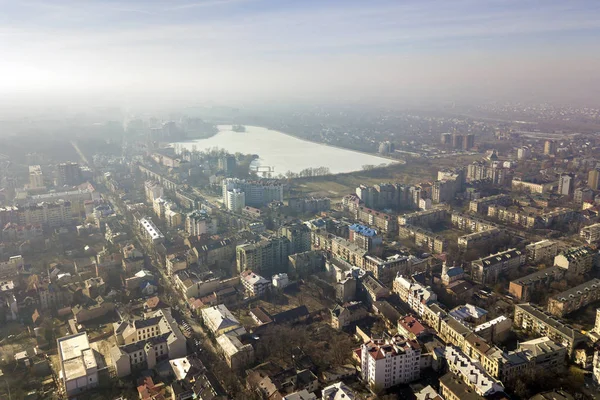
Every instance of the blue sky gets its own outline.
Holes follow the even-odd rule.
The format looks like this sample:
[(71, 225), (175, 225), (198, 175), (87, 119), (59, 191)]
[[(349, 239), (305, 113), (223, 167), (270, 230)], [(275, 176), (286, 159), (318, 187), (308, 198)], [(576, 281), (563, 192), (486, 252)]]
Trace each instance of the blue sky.
[(0, 90), (32, 93), (61, 89), (69, 91), (142, 92), (152, 87), (157, 92), (204, 93), (205, 97), (252, 96), (278, 96), (282, 94), (297, 93), (318, 97), (333, 93), (344, 93), (350, 96), (393, 96), (394, 92), (452, 95), (465, 90), (480, 91), (507, 90), (514, 86), (515, 95), (525, 90), (530, 94), (555, 95), (569, 91), (589, 90), (594, 71), (599, 65), (600, 1), (511, 0), (329, 1), (301, 0), (235, 0), (165, 1), (151, 0), (127, 1), (105, 0), (0, 0)]

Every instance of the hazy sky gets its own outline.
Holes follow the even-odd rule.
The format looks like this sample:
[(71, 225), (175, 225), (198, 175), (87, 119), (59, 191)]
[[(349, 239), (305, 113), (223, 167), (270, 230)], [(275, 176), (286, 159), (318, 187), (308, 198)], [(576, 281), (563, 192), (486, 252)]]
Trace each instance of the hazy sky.
[(128, 0), (0, 0), (0, 94), (25, 96), (96, 94), (111, 98), (212, 99), (219, 101), (289, 98), (371, 99), (470, 96), (555, 99), (592, 99), (600, 88), (600, 1), (552, 0), (396, 0), (392, 1), (358, 0), (329, 1), (323, 0)]

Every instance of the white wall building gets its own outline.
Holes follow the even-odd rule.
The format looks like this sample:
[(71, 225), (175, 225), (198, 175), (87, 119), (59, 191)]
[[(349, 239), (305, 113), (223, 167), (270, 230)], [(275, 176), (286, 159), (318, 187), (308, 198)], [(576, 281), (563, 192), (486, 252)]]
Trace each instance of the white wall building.
[(98, 386), (98, 367), (94, 351), (90, 347), (89, 341), (86, 332), (59, 338), (57, 342), (60, 366), (59, 376), (69, 397), (79, 394), (91, 388)]
[(407, 339), (400, 335), (397, 335), (390, 339), (374, 339), (366, 343), (361, 346), (361, 370), (362, 378), (369, 386), (385, 389), (396, 385), (409, 383), (420, 378), (420, 366), (421, 350), (417, 341)]
[(250, 270), (246, 270), (240, 274), (242, 283), (247, 293), (252, 296), (260, 296), (262, 295), (271, 288), (271, 282), (259, 275)]
[(282, 273), (274, 275), (273, 275), (272, 279), (272, 283), (273, 287), (280, 288), (284, 288), (289, 285), (289, 279), (287, 273)]
[(123, 321), (113, 324), (114, 334), (118, 345), (110, 349), (113, 366), (118, 377), (129, 376), (134, 370), (152, 369), (159, 361), (183, 357), (187, 354), (186, 339), (181, 332), (169, 309), (162, 309), (148, 315), (144, 319), (131, 321)]
[(245, 193), (240, 189), (231, 189), (226, 192), (225, 201), (225, 205), (227, 209), (235, 213), (240, 213), (244, 208), (246, 204), (245, 199)]
[(224, 304), (201, 309), (202, 318), (204, 323), (211, 332), (217, 336), (241, 328), (241, 326), (239, 322), (227, 308)]

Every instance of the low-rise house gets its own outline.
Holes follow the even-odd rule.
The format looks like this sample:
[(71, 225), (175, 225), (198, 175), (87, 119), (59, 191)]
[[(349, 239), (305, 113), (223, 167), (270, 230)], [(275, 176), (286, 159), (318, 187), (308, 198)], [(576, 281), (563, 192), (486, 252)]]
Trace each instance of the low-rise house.
[(344, 329), (357, 322), (367, 317), (368, 313), (366, 309), (361, 302), (350, 302), (343, 305), (336, 305), (331, 311), (331, 324), (333, 328), (340, 329)]

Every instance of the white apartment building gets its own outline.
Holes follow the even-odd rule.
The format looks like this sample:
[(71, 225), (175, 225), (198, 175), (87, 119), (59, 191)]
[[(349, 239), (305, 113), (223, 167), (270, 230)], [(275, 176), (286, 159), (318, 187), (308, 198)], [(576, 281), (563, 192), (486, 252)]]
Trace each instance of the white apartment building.
[(192, 236), (199, 236), (203, 234), (216, 234), (218, 226), (216, 218), (212, 218), (206, 211), (202, 210), (196, 210), (192, 212), (187, 214), (185, 220), (185, 229), (188, 234)]
[(87, 390), (98, 386), (98, 367), (94, 350), (90, 348), (89, 341), (86, 332), (80, 333), (60, 338), (57, 341), (60, 367), (59, 376), (66, 393), (69, 397), (79, 394)]
[(588, 244), (592, 244), (597, 242), (600, 241), (600, 223), (595, 223), (597, 224), (590, 225), (585, 227), (580, 230), (580, 237), (585, 240)]
[(396, 335), (390, 339), (373, 339), (361, 346), (361, 371), (362, 379), (370, 386), (386, 389), (396, 385), (409, 383), (419, 379), (420, 375), (420, 367), (421, 349), (417, 341), (407, 339), (400, 335)]
[(153, 221), (147, 218), (142, 218), (139, 222), (142, 233), (147, 240), (154, 244), (164, 241), (164, 236), (160, 230), (156, 226)]
[(164, 196), (164, 189), (162, 185), (156, 181), (146, 181), (145, 184), (145, 190), (146, 198), (148, 202), (153, 203), (155, 199), (159, 198), (163, 196)]
[(246, 204), (245, 197), (245, 193), (240, 189), (235, 188), (227, 191), (225, 198), (225, 205), (227, 209), (235, 213), (241, 213), (244, 208)]
[(393, 283), (393, 292), (398, 294), (401, 300), (408, 304), (409, 306), (417, 315), (422, 316), (427, 302), (437, 301), (437, 296), (433, 290), (429, 287), (425, 287), (418, 283), (412, 282), (410, 278), (398, 274)]
[(247, 293), (252, 296), (260, 296), (262, 295), (271, 288), (271, 281), (268, 280), (250, 270), (246, 270), (240, 274), (242, 283)]
[(117, 345), (110, 349), (113, 366), (118, 377), (129, 376), (133, 371), (153, 368), (159, 362), (165, 360), (184, 357), (187, 353), (186, 344), (186, 339), (181, 332), (169, 309), (162, 309), (148, 315), (143, 320), (123, 321), (113, 324), (114, 332)]

